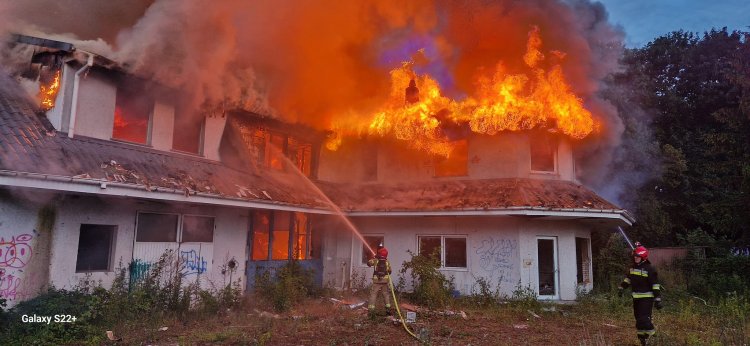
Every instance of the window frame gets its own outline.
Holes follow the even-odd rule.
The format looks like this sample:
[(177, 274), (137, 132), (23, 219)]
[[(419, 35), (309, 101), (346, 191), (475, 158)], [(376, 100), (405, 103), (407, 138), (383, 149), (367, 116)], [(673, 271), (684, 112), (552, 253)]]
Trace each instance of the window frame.
[[(441, 265), (440, 270), (468, 271), (469, 260), (468, 247), (468, 235), (460, 234), (453, 234), (449, 235), (439, 234), (422, 234), (417, 236), (417, 253), (421, 255), (421, 238), (440, 238), (440, 261)], [(447, 249), (445, 242), (446, 238), (459, 239), (463, 239), (465, 244), (464, 250), (465, 260), (466, 262), (464, 267), (450, 267), (446, 266)]]
[(197, 152), (193, 152), (175, 148), (175, 138), (177, 138), (178, 129), (177, 118), (176, 120), (178, 107), (173, 106), (174, 112), (174, 117), (172, 129), (173, 133), (173, 139), (171, 145), (171, 151), (179, 153), (184, 154), (203, 157), (204, 155), (205, 134), (206, 124), (206, 120), (204, 116), (201, 117), (200, 123), (200, 127), (198, 139), (198, 148)]
[[(75, 273), (86, 273), (109, 272), (113, 272), (113, 264), (115, 255), (116, 247), (116, 242), (118, 230), (118, 225), (102, 224), (80, 224), (79, 229), (79, 233), (77, 249), (76, 256)], [(108, 246), (108, 250), (107, 261), (106, 269), (82, 270), (78, 268), (79, 253), (81, 249), (81, 228), (86, 225), (87, 226), (97, 226), (112, 227), (108, 230), (110, 233), (110, 238)]]
[[(134, 241), (140, 243), (174, 243), (181, 244), (185, 243), (183, 240), (183, 232), (184, 216), (190, 216), (211, 218), (213, 219), (212, 242), (195, 242), (191, 241), (190, 243), (214, 243), (214, 239), (216, 228), (216, 216), (212, 215), (196, 214), (185, 213), (167, 212), (138, 211), (137, 211), (136, 214), (136, 220)], [(177, 215), (176, 233), (174, 241), (139, 241), (138, 238), (140, 222), (140, 215), (143, 214), (175, 215)]]
[[(152, 146), (154, 112), (156, 105), (155, 100), (150, 97), (142, 96), (142, 92), (133, 89), (117, 87), (115, 93), (115, 109), (112, 115), (113, 121), (110, 136), (111, 140), (121, 142), (145, 146)], [(143, 143), (115, 137), (115, 121), (117, 110), (118, 101), (120, 93), (128, 97), (143, 97), (149, 104), (147, 124), (146, 129), (145, 140)]]
[[(450, 158), (443, 158), (437, 154), (433, 155), (432, 163), (433, 167), (433, 178), (444, 178), (465, 177), (469, 176), (469, 158), (470, 154), (469, 145), (469, 139), (461, 139), (450, 142), (453, 143), (465, 142), (465, 158), (463, 168), (463, 172), (456, 174), (438, 174), (438, 165), (440, 165), (445, 161), (450, 160)], [(458, 147), (454, 145), (451, 154), (455, 151)], [(438, 162), (439, 159), (442, 162)]]
[(552, 164), (553, 166), (551, 171), (545, 170), (536, 170), (533, 168), (534, 164), (534, 151), (532, 148), (535, 142), (533, 136), (529, 136), (529, 172), (532, 174), (555, 175), (558, 174), (558, 165), (559, 143), (558, 139), (550, 135), (546, 134), (540, 137), (548, 141), (553, 144), (552, 157)]

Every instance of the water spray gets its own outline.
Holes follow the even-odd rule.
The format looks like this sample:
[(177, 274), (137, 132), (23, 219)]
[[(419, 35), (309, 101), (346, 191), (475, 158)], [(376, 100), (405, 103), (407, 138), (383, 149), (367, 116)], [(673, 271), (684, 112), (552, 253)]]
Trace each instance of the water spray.
[(618, 229), (620, 233), (626, 241), (632, 250), (634, 249), (634, 246), (630, 240), (627, 236), (623, 229), (619, 226), (617, 226)]

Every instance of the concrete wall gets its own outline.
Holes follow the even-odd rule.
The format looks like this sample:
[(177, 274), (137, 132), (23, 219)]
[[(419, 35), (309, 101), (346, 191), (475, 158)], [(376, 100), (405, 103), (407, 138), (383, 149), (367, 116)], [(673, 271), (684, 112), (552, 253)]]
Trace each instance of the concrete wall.
[(218, 115), (207, 116), (205, 120), (204, 130), (203, 153), (206, 158), (218, 161), (220, 160), (219, 150), (221, 139), (223, 135), (227, 119), (226, 115)]
[(75, 135), (85, 136), (107, 140), (112, 139), (112, 132), (114, 121), (114, 115), (117, 89), (113, 83), (99, 72), (94, 71), (90, 71), (86, 78), (81, 78), (79, 84), (77, 111), (75, 126)]
[[(49, 276), (50, 254), (50, 236), (51, 230), (45, 225), (51, 225), (54, 220), (55, 216), (51, 209), (40, 213), (40, 209), (51, 201), (54, 196), (36, 192), (32, 195), (17, 191), (11, 191), (4, 189), (0, 189), (0, 298), (6, 299), (9, 306), (13, 306), (19, 302), (36, 296), (40, 291), (47, 287)], [(32, 197), (33, 201), (27, 200), (26, 197)]]
[[(392, 217), (384, 218), (368, 217), (353, 219), (359, 231), (362, 235), (383, 235), (394, 273), (393, 279), (396, 284), (400, 277), (398, 273), (404, 261), (411, 260), (408, 251), (416, 253), (418, 246), (418, 236), (439, 235), (464, 235), (467, 240), (467, 269), (440, 269), (448, 277), (453, 277), (456, 288), (462, 295), (470, 294), (478, 289), (476, 285), (477, 278), (483, 278), (495, 288), (499, 283), (501, 292), (509, 297), (517, 287), (530, 287), (538, 293), (538, 268), (536, 236), (557, 236), (558, 247), (560, 300), (575, 300), (577, 291), (575, 237), (590, 238), (589, 229), (582, 224), (568, 221), (540, 221), (509, 217)], [(354, 233), (344, 228), (333, 229), (324, 247), (324, 258), (328, 259), (324, 273), (324, 282), (334, 282), (336, 287), (341, 287), (342, 276), (350, 275), (346, 280), (364, 278), (365, 284), (369, 284), (373, 269), (360, 263), (361, 243)], [(349, 275), (341, 272), (341, 263), (352, 262)], [(405, 277), (407, 287), (411, 287), (410, 277)]]
[[(239, 209), (207, 207), (188, 205), (169, 205), (144, 201), (137, 201), (122, 199), (112, 199), (102, 200), (92, 197), (75, 197), (67, 196), (58, 206), (58, 216), (54, 231), (52, 252), (51, 281), (57, 288), (71, 288), (83, 279), (89, 278), (95, 281), (100, 281), (106, 287), (110, 286), (117, 273), (116, 270), (119, 265), (127, 266), (133, 258), (136, 216), (138, 211), (189, 214), (215, 216), (215, 225), (212, 258), (206, 260), (206, 271), (201, 273), (201, 285), (205, 288), (212, 287), (209, 282), (218, 287), (229, 282), (229, 272), (222, 276), (221, 269), (230, 259), (235, 259), (239, 265), (236, 272), (232, 273), (232, 281), (240, 280), (243, 288), (245, 283), (245, 277), (243, 269), (248, 222), (247, 212)], [(81, 224), (101, 224), (117, 226), (112, 269), (106, 272), (76, 273), (75, 269)], [(192, 279), (196, 275), (186, 277)]]
[[(530, 137), (527, 132), (504, 133), (493, 136), (475, 134), (468, 139), (468, 176), (434, 178), (434, 168), (432, 156), (426, 153), (410, 149), (405, 142), (391, 142), (387, 141), (373, 142), (363, 146), (361, 142), (345, 142), (338, 150), (333, 151), (323, 148), (321, 152), (319, 175), (320, 180), (343, 182), (358, 182), (365, 176), (366, 160), (377, 160), (377, 180), (381, 182), (406, 181), (420, 181), (440, 179), (474, 179), (507, 178), (559, 179), (573, 181), (575, 177), (572, 145), (567, 138), (561, 138), (557, 149), (556, 170), (552, 172), (531, 172)], [(377, 146), (377, 154), (373, 154), (373, 146)]]
[[(71, 289), (86, 279), (109, 288), (117, 274), (117, 269), (121, 266), (126, 268), (133, 258), (136, 216), (137, 211), (174, 213), (215, 216), (215, 226), (211, 257), (206, 259), (206, 269), (200, 275), (186, 275), (187, 282), (198, 277), (203, 288), (220, 287), (239, 280), (241, 287), (245, 288), (246, 280), (244, 268), (248, 225), (248, 211), (240, 209), (184, 205), (170, 205), (152, 202), (82, 196), (66, 196), (19, 191), (11, 192), (0, 188), (0, 272), (0, 297), (7, 299), (11, 306), (20, 301), (32, 298), (51, 283), (58, 288)], [(77, 274), (76, 269), (81, 224), (116, 225), (113, 251), (109, 270)], [(222, 269), (233, 258), (238, 264), (234, 272), (228, 271), (222, 274)], [(8, 255), (9, 251), (15, 251), (14, 255)], [(46, 230), (44, 224), (50, 225)]]

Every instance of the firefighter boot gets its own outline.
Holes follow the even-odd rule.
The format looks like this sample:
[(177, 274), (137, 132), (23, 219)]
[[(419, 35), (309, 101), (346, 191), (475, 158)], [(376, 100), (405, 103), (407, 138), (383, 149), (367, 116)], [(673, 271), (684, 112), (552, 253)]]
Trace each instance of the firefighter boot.
[(393, 311), (390, 304), (386, 304), (385, 308), (386, 310), (386, 314), (387, 316), (391, 316), (393, 315)]
[(649, 344), (648, 341), (648, 335), (642, 336), (638, 336), (641, 346), (647, 346)]

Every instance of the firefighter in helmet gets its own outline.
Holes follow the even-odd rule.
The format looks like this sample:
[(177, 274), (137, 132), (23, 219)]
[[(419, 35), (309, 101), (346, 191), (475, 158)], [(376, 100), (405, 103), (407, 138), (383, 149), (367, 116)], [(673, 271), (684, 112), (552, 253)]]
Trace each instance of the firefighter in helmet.
[(661, 287), (658, 280), (657, 272), (648, 259), (648, 250), (637, 241), (632, 254), (633, 263), (619, 287), (618, 293), (621, 297), (624, 289), (631, 287), (632, 291), (633, 305), (633, 309), (636, 322), (637, 335), (642, 345), (647, 345), (649, 337), (655, 333), (655, 329), (652, 321), (652, 306), (659, 310), (662, 308), (661, 291)]
[(368, 310), (372, 313), (374, 311), (378, 293), (381, 291), (385, 301), (385, 306), (387, 314), (391, 314), (391, 302), (389, 292), (389, 282), (391, 271), (391, 267), (389, 262), (387, 259), (388, 251), (381, 242), (377, 247), (376, 255), (368, 261), (367, 265), (374, 268), (372, 283), (368, 305)]

